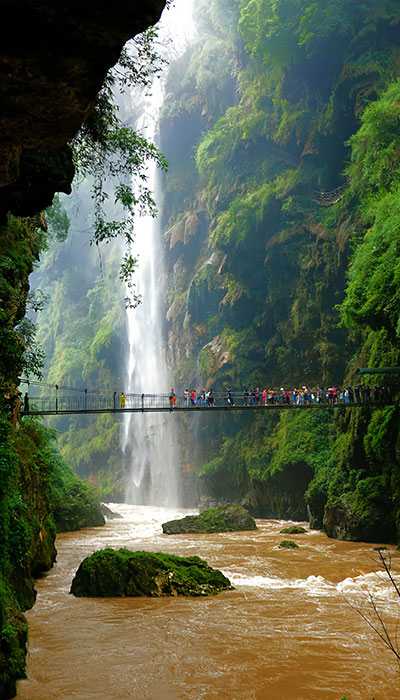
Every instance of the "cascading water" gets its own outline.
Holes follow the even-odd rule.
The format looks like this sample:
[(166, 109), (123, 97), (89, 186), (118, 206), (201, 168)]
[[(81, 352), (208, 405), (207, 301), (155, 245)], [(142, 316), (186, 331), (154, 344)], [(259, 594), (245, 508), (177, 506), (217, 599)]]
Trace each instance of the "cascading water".
[[(138, 268), (136, 272), (137, 293), (142, 296), (142, 303), (135, 309), (127, 309), (127, 329), (129, 345), (127, 368), (127, 383), (124, 389), (127, 393), (167, 393), (172, 387), (165, 357), (165, 348), (163, 344), (163, 264), (161, 232), (157, 220), (148, 216), (138, 219), (135, 234), (135, 254), (138, 258)], [(124, 419), (122, 448), (131, 466), (130, 476), (126, 488), (125, 499), (127, 503), (170, 506), (179, 505), (179, 450), (174, 416), (167, 414), (147, 414), (135, 415), (127, 413)], [(163, 42), (171, 37), (174, 56), (183, 48), (188, 38), (191, 25), (191, 3), (186, 0), (177, 0), (163, 15), (160, 23), (159, 38)], [(163, 84), (156, 79), (145, 112), (135, 127), (151, 141), (157, 141), (158, 118), (163, 101)], [(156, 167), (151, 163), (148, 174), (148, 185), (158, 202)]]

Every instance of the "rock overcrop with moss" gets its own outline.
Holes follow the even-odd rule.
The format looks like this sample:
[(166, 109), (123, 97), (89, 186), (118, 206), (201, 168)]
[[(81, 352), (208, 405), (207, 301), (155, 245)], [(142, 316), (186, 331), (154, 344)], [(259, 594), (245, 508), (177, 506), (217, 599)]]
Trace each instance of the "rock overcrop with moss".
[(294, 549), (299, 548), (299, 545), (294, 542), (290, 540), (282, 540), (279, 545), (278, 544), (279, 549)]
[(199, 515), (190, 515), (178, 520), (169, 521), (162, 524), (164, 534), (197, 533), (230, 532), (234, 531), (253, 530), (257, 529), (256, 523), (247, 510), (240, 506), (235, 504), (230, 504), (225, 506), (220, 506), (209, 508)]
[(71, 593), (78, 597), (133, 597), (144, 596), (148, 597), (181, 596), (197, 597), (215, 594), (232, 588), (229, 580), (218, 570), (212, 568), (203, 560), (197, 556), (183, 557), (168, 554), (139, 551), (134, 552), (122, 548), (117, 551), (109, 548), (95, 552), (95, 553), (83, 560), (77, 571), (71, 586)]
[(292, 534), (290, 535), (299, 534), (303, 534), (307, 532), (305, 528), (301, 526), (297, 526), (293, 525), (287, 527), (280, 530), (280, 534)]

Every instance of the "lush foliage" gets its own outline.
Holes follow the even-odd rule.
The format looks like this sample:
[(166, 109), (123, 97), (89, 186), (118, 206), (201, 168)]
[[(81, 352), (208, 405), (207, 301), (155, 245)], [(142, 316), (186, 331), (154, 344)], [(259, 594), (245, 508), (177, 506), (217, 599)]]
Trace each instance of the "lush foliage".
[(78, 479), (71, 469), (61, 458), (55, 446), (55, 434), (36, 421), (25, 418), (19, 430), (12, 429), (9, 418), (2, 412), (0, 420), (0, 438), (2, 446), (0, 460), (0, 537), (2, 544), (0, 552), (0, 689), (12, 688), (16, 678), (24, 676), (27, 626), (20, 611), (31, 607), (35, 601), (34, 577), (51, 567), (56, 555), (54, 540), (57, 531), (104, 523), (93, 490)]
[[(190, 127), (195, 134), (190, 141), (197, 172), (187, 178), (190, 154), (175, 164), (173, 182), (167, 176), (167, 213), (170, 230), (170, 279), (175, 291), (169, 308), (171, 360), (177, 368), (177, 382), (193, 382), (199, 362), (202, 386), (282, 386), (358, 383), (353, 373), (356, 366), (391, 366), (399, 363), (399, 149), (399, 13), (394, 1), (367, 0), (356, 14), (350, 0), (311, 3), (306, 0), (245, 0), (232, 4), (231, 20), (237, 23), (235, 38), (224, 51), (236, 56), (223, 77), (218, 70), (219, 106), (200, 92), (191, 103), (192, 90), (181, 82), (178, 100), (169, 102), (166, 123), (169, 140)], [(197, 436), (204, 441), (200, 474), (202, 485), (214, 498), (242, 500), (258, 514), (280, 517), (307, 517), (304, 493), (314, 526), (325, 527), (334, 536), (373, 539), (395, 539), (400, 502), (397, 408), (349, 413), (341, 418), (313, 413), (215, 421)], [(190, 209), (198, 212), (197, 234), (182, 246), (175, 235)], [(224, 40), (213, 14), (205, 12), (202, 19), (202, 43)], [(194, 46), (188, 61), (193, 81), (208, 69), (203, 48)], [(236, 99), (232, 100), (227, 75), (236, 82)], [(184, 210), (177, 208), (177, 191), (186, 202)], [(171, 73), (171, 86), (178, 83), (178, 75)], [(346, 527), (334, 530), (335, 519)]]
[[(133, 39), (130, 46), (124, 48), (116, 65), (108, 74), (96, 99), (94, 107), (75, 138), (73, 144), (75, 166), (79, 177), (90, 177), (92, 184), (91, 196), (93, 201), (92, 243), (99, 244), (119, 236), (123, 237), (127, 249), (120, 271), (121, 278), (127, 282), (130, 292), (125, 302), (131, 306), (136, 306), (140, 300), (135, 291), (135, 285), (132, 278), (137, 262), (131, 250), (134, 237), (134, 218), (145, 213), (156, 217), (157, 211), (155, 201), (147, 185), (149, 161), (153, 161), (162, 171), (167, 169), (166, 159), (145, 137), (123, 122), (119, 114), (117, 94), (138, 87), (149, 87), (155, 75), (160, 72), (163, 61), (157, 48), (157, 30), (153, 27)], [(116, 206), (120, 205), (119, 215), (113, 219), (108, 218), (105, 204), (112, 195)]]

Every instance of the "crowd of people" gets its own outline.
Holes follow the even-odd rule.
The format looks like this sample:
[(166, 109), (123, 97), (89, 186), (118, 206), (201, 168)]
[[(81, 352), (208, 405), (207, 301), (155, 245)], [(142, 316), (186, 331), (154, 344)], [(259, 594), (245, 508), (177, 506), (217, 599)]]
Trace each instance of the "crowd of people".
[[(355, 387), (347, 386), (340, 389), (334, 386), (323, 388), (319, 386), (315, 389), (305, 386), (289, 389), (280, 388), (266, 389), (257, 388), (245, 389), (239, 393), (232, 390), (227, 386), (224, 392), (214, 393), (213, 389), (197, 391), (185, 388), (182, 398), (184, 407), (198, 406), (211, 407), (215, 406), (222, 401), (224, 405), (231, 406), (239, 405), (246, 406), (295, 405), (328, 404), (326, 405), (385, 403), (390, 399), (391, 393), (389, 387), (373, 387), (356, 385)], [(177, 398), (173, 388), (171, 389), (170, 396), (171, 407), (176, 406)]]

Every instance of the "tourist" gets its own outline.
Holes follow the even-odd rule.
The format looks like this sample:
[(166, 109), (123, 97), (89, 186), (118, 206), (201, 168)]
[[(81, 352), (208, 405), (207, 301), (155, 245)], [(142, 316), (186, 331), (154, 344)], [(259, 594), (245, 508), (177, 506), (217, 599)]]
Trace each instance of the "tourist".
[(120, 395), (120, 408), (125, 408), (126, 404), (126, 396), (124, 392), (123, 391)]
[(247, 389), (244, 390), (243, 399), (243, 404), (241, 405), (248, 406), (249, 406), (249, 390)]
[(184, 392), (184, 405), (185, 407), (189, 406), (189, 391), (187, 387)]
[(170, 407), (171, 409), (175, 407), (176, 399), (175, 393), (173, 388), (171, 388), (170, 395), (169, 394)]
[(234, 395), (232, 391), (227, 387), (226, 386), (227, 396), (227, 402), (229, 406), (234, 406)]

